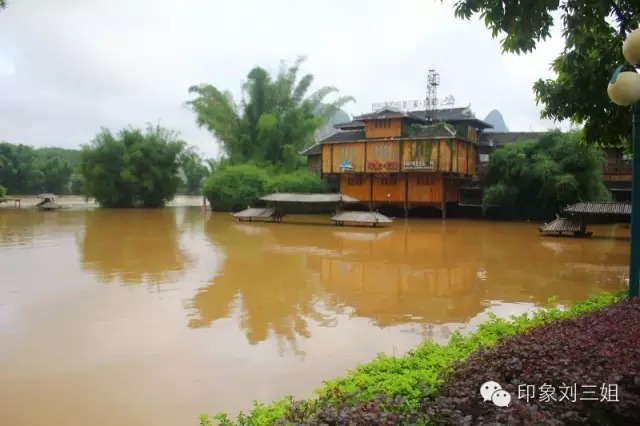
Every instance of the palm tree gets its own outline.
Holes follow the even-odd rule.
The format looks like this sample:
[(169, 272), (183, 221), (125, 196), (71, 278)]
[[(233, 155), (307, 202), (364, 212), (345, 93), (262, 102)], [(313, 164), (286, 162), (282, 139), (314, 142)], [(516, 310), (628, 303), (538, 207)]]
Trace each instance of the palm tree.
[(314, 132), (319, 128), (344, 105), (354, 99), (347, 96), (339, 97), (332, 102), (324, 102), (327, 96), (339, 93), (335, 87), (323, 87), (312, 93), (308, 93), (314, 80), (313, 74), (306, 74), (298, 79), (300, 66), (307, 58), (299, 57), (290, 68), (283, 61), (279, 72), (275, 78), (263, 67), (255, 67), (250, 71), (242, 88), (242, 100), (237, 104), (229, 92), (223, 92), (208, 83), (190, 87), (188, 92), (197, 96), (186, 104), (196, 113), (196, 121), (199, 126), (208, 130), (221, 142), (223, 150), (231, 162), (243, 162), (252, 161), (268, 163), (293, 168), (297, 165), (299, 151), (313, 142)]

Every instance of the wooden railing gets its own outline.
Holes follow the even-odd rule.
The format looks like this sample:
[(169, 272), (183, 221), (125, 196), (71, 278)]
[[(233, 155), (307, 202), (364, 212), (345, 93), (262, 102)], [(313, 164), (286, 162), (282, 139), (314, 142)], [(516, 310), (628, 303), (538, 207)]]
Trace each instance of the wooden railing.
[(626, 160), (616, 163), (608, 163), (605, 165), (604, 172), (606, 174), (632, 174), (632, 164), (630, 160)]
[(483, 176), (486, 174), (488, 166), (488, 163), (479, 163), (481, 164), (477, 164), (475, 170), (475, 174), (479, 176)]

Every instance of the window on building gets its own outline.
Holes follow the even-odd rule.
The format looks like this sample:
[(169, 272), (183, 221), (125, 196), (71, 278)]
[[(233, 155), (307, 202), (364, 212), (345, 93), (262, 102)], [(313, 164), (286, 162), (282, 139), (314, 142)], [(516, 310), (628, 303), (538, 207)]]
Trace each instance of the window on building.
[(363, 175), (352, 175), (347, 177), (347, 184), (350, 185), (362, 185), (363, 183)]
[(417, 185), (424, 186), (422, 185), (427, 185), (431, 184), (431, 176), (425, 175), (419, 175), (417, 179)]
[(482, 164), (483, 163), (489, 162), (489, 154), (480, 154), (479, 156), (479, 160)]
[(392, 144), (390, 143), (376, 143), (374, 147), (374, 154), (377, 160), (385, 160), (391, 158), (392, 154)]
[(396, 185), (398, 181), (397, 176), (398, 175), (387, 175), (389, 176), (382, 177), (381, 180), (381, 184), (384, 185)]

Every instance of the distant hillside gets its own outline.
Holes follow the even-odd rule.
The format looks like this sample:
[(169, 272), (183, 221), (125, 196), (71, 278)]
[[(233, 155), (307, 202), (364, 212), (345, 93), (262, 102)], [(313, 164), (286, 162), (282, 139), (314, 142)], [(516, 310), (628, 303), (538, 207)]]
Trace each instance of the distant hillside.
[(501, 113), (497, 110), (494, 109), (487, 115), (484, 121), (492, 125), (494, 129), (488, 129), (485, 131), (502, 132), (508, 132), (509, 130), (503, 118)]
[(336, 124), (343, 123), (351, 121), (351, 117), (347, 113), (342, 110), (338, 110), (335, 115), (331, 117), (325, 126), (316, 131), (315, 136), (316, 140), (321, 140), (327, 138), (338, 131), (333, 127)]

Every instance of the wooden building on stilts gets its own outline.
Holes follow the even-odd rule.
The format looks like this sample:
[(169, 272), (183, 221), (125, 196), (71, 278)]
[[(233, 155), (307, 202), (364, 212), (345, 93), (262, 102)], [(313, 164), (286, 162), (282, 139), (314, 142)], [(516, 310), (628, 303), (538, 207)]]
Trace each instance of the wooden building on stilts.
[(388, 107), (384, 107), (374, 112), (355, 117), (352, 122), (336, 125), (337, 132), (321, 141), (305, 152), (310, 161), (316, 161), (318, 170), (327, 180), (336, 182), (340, 193), (356, 198), (372, 210), (381, 205), (392, 205), (404, 209), (405, 215), (414, 207), (429, 206), (439, 209), (444, 219), (447, 215), (447, 203), (458, 203), (461, 188), (471, 182), (475, 173), (478, 154), (478, 135), (484, 129), (491, 128), (489, 124), (475, 117), (469, 107), (432, 110), (405, 111)]

